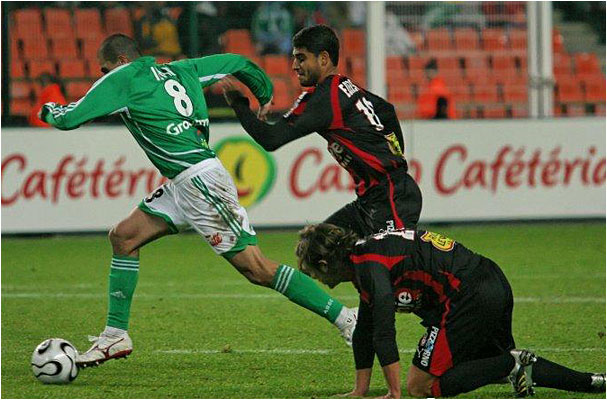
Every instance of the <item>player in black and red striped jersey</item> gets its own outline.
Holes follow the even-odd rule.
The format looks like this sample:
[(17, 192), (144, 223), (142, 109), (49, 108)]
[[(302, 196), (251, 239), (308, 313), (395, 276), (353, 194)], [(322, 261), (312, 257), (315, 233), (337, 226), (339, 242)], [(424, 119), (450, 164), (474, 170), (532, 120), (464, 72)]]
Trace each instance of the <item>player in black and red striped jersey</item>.
[(360, 87), (349, 78), (338, 74), (339, 40), (331, 28), (323, 24), (302, 29), (293, 37), (293, 67), (302, 86), (307, 88), (299, 97), (290, 111), (273, 125), (259, 119), (250, 111), (248, 100), (228, 82), (225, 87), (226, 100), (234, 109), (245, 130), (267, 151), (273, 151), (285, 144), (314, 132), (327, 139), (329, 151), (339, 164), (349, 172), (356, 185), (357, 199), (329, 217), (327, 222), (355, 231), (362, 236), (385, 230), (415, 227), (419, 219), (422, 203), (421, 193), (417, 184), (407, 172), (408, 166), (403, 154), (405, 142), (393, 104)]
[(512, 320), (513, 298), (511, 288), (501, 269), (491, 260), (442, 235), (426, 231), (396, 230), (373, 235), (365, 239), (334, 225), (324, 223), (306, 227), (301, 233), (296, 252), (301, 270), (331, 287), (350, 280), (360, 293), (359, 315), (353, 339), (354, 357), (357, 371), (355, 389), (348, 395), (362, 397), (367, 393), (375, 354), (383, 370), (389, 389), (387, 398), (401, 397), (399, 355), (396, 341), (395, 311), (411, 312), (420, 317), (427, 330), (419, 342), (407, 378), (407, 389), (410, 395), (417, 397), (451, 397), (508, 378), (518, 396), (532, 395), (536, 386), (583, 392), (605, 392), (605, 374), (584, 373), (572, 370), (537, 356), (527, 350), (517, 350), (512, 335)]

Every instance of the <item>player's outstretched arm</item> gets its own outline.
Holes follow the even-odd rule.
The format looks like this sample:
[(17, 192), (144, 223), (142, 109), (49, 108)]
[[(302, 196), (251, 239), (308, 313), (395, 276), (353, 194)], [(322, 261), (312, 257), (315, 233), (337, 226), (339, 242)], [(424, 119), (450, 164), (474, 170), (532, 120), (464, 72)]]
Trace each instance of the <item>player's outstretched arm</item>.
[(256, 117), (249, 107), (249, 100), (236, 88), (232, 82), (227, 80), (223, 84), (225, 100), (234, 110), (241, 124), (247, 133), (259, 144), (267, 151), (274, 151), (285, 144), (314, 132), (320, 131), (326, 128), (330, 123), (331, 116), (324, 112), (320, 112), (321, 106), (319, 102), (311, 101), (308, 105), (305, 113), (298, 118), (293, 125), (289, 123), (285, 117), (281, 118), (274, 124), (267, 123)]
[(233, 76), (245, 84), (259, 101), (262, 106), (270, 105), (273, 95), (273, 85), (270, 79), (264, 71), (252, 61), (242, 55), (234, 54), (218, 54), (199, 58), (189, 59), (174, 62), (171, 64), (184, 64), (192, 66), (195, 70), (201, 84), (203, 88), (211, 85), (229, 75)]
[(128, 93), (128, 84), (123, 74), (117, 74), (121, 68), (118, 68), (95, 82), (82, 99), (67, 105), (62, 105), (55, 103), (48, 103), (44, 104), (39, 113), (40, 119), (61, 130), (69, 130), (74, 129), (86, 122), (102, 116), (108, 115), (121, 110), (127, 105)]

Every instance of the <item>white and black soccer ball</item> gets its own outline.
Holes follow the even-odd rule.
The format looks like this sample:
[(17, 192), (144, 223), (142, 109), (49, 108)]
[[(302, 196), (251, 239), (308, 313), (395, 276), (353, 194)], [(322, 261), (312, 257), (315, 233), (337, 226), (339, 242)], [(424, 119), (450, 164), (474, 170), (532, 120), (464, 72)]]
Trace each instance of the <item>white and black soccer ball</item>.
[(78, 376), (78, 369), (76, 362), (77, 351), (71, 343), (63, 339), (57, 338), (52, 338), (46, 340), (37, 346), (32, 355), (31, 362), (32, 370), (35, 377), (43, 383), (58, 384), (63, 384), (72, 382)]

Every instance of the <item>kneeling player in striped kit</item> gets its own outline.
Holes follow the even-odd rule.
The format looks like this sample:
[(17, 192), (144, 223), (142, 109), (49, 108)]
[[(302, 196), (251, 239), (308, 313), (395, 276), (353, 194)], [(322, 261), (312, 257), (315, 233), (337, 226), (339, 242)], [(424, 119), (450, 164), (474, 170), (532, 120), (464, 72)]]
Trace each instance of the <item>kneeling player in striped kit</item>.
[(356, 234), (334, 225), (324, 223), (309, 226), (302, 231), (296, 252), (301, 270), (331, 287), (350, 280), (360, 292), (358, 321), (353, 339), (356, 378), (355, 387), (350, 396), (364, 396), (368, 391), (374, 357), (378, 356), (389, 390), (386, 398), (399, 398), (401, 394), (399, 355), (395, 335), (395, 311), (412, 312), (419, 316), (427, 330), (420, 341), (407, 377), (407, 392), (414, 397), (451, 397), (508, 378), (518, 396), (532, 395), (536, 386), (583, 392), (605, 392), (605, 374), (584, 373), (572, 370), (537, 356), (530, 351), (516, 349), (511, 330), (513, 302), (511, 287), (497, 264), (442, 235), (426, 231), (398, 230), (382, 233), (360, 240)]
[(105, 75), (95, 83), (83, 98), (66, 106), (50, 103), (45, 104), (39, 113), (42, 120), (62, 130), (70, 130), (101, 116), (119, 114), (128, 129), (150, 160), (170, 182), (160, 187), (111, 230), (109, 236), (113, 249), (109, 281), (109, 307), (106, 327), (100, 336), (92, 339), (94, 343), (90, 349), (76, 358), (80, 367), (96, 365), (112, 358), (124, 357), (132, 352), (133, 346), (127, 331), (132, 297), (137, 283), (139, 266), (139, 249), (146, 244), (168, 234), (174, 234), (187, 227), (191, 227), (207, 240), (217, 254), (221, 255), (254, 284), (266, 286), (278, 291), (295, 303), (324, 317), (337, 326), (345, 340), (350, 343), (356, 320), (356, 313), (322, 291), (312, 279), (298, 271), (265, 258), (257, 244), (256, 237), (245, 210), (238, 202), (237, 192), (232, 179), (209, 146), (209, 125), (208, 112), (202, 90), (230, 73), (248, 86), (263, 106), (259, 111), (262, 116), (269, 111), (272, 97), (272, 84), (267, 75), (256, 65), (240, 55), (227, 54), (182, 60), (160, 65), (151, 57), (142, 57), (133, 39), (117, 33), (109, 37), (102, 43), (98, 53), (99, 62)]

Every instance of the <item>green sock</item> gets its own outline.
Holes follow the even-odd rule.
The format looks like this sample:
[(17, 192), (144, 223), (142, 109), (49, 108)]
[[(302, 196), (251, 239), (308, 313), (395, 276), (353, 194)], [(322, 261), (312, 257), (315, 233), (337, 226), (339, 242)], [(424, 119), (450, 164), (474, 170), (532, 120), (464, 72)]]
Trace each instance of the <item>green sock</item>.
[(328, 319), (331, 323), (335, 322), (343, 307), (341, 303), (327, 294), (316, 284), (312, 278), (286, 265), (280, 265), (276, 272), (272, 282), (272, 288), (284, 295), (293, 302), (315, 313)]
[(137, 282), (139, 269), (139, 259), (125, 256), (113, 255), (111, 265), (109, 280), (109, 306), (107, 322), (106, 326), (128, 330), (128, 325), (131, 303)]

